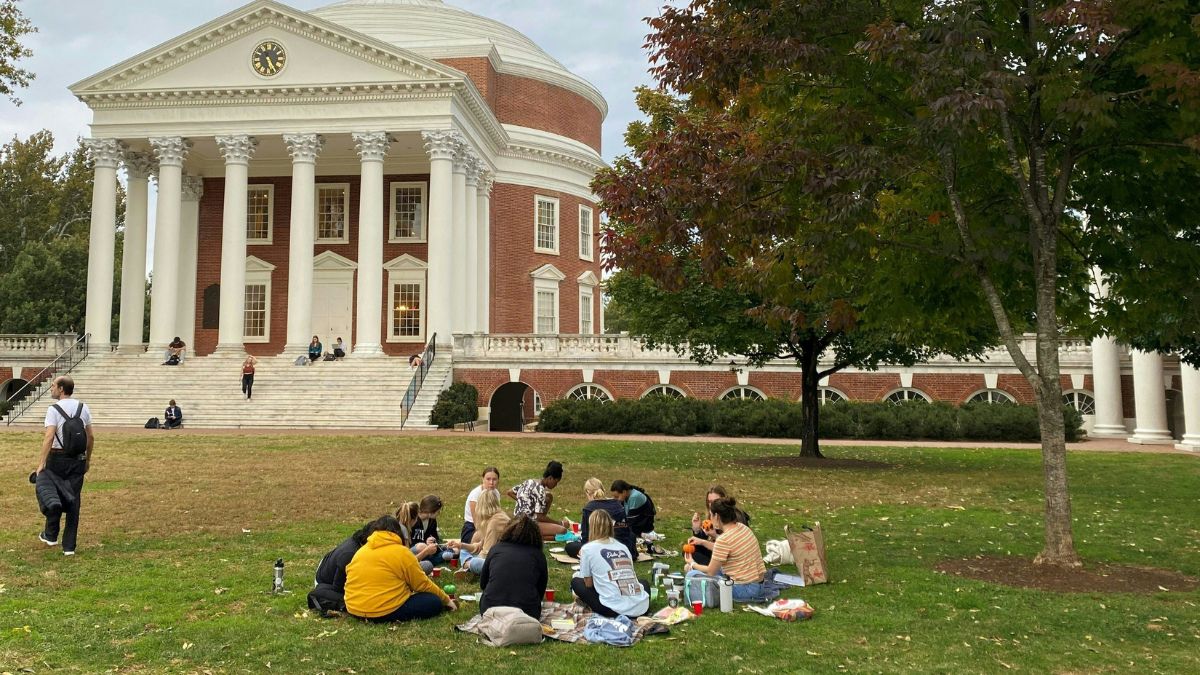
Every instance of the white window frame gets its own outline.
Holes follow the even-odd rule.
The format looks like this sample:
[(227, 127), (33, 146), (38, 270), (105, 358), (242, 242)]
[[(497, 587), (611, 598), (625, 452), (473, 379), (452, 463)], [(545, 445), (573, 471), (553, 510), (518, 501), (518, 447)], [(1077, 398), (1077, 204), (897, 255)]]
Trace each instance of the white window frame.
[[(350, 183), (316, 183), (314, 194), (314, 243), (349, 244), (350, 214)], [(342, 236), (337, 238), (323, 238), (319, 236), (320, 230), (320, 193), (321, 189), (341, 189), (343, 193), (343, 227)]]
[[(989, 388), (976, 391), (966, 398), (964, 405), (968, 403), (1002, 404), (1017, 405), (1017, 400), (1013, 395), (1007, 392), (997, 388)], [(989, 400), (983, 401), (973, 401), (977, 396), (986, 395)]]
[[(657, 384), (647, 389), (639, 398), (646, 398), (653, 395), (660, 395), (675, 399), (682, 398), (688, 398), (687, 394), (680, 388), (676, 386), (668, 384)], [(667, 390), (678, 394), (678, 396), (671, 396), (665, 393)]]
[(586, 392), (584, 396), (581, 400), (598, 400), (604, 403), (612, 402), (616, 399), (606, 388), (595, 383), (589, 382), (579, 384), (573, 387), (564, 394), (563, 398), (566, 399), (578, 398), (573, 395), (580, 391)]
[[(254, 256), (248, 256), (245, 265), (245, 286), (258, 285), (265, 285), (265, 306), (264, 335), (260, 337), (251, 337), (243, 334), (243, 343), (261, 344), (270, 342), (271, 336), (272, 279), (276, 266), (266, 262)], [(243, 315), (242, 319), (244, 332), (246, 313), (247, 309), (243, 306)]]
[[(421, 181), (398, 181), (389, 183), (389, 190), (388, 243), (426, 243), (428, 237), (429, 217), (428, 183)], [(421, 231), (419, 237), (396, 237), (396, 208), (397, 204), (396, 195), (397, 188), (410, 188), (415, 187), (420, 188), (421, 200)]]
[[(539, 195), (535, 195), (534, 204), (534, 226), (533, 230), (534, 242), (534, 252), (539, 253), (559, 255), (561, 235), (561, 218), (560, 199)], [(544, 248), (539, 245), (539, 229), (540, 225), (539, 218), (540, 205), (544, 203), (552, 204), (554, 208), (554, 241), (553, 248)]]
[[(1063, 392), (1063, 403), (1071, 406), (1077, 410), (1081, 415), (1092, 416), (1096, 415), (1096, 400), (1094, 392), (1082, 389), (1070, 389)], [(1078, 399), (1079, 395), (1085, 396), (1092, 400), (1092, 412), (1086, 412), (1080, 407)]]
[[(594, 261), (594, 255), (595, 241), (593, 241), (594, 235), (594, 212), (591, 206), (585, 205), (580, 205), (579, 210), (579, 258), (588, 261)], [(585, 230), (585, 221), (586, 223), (586, 233)]]
[[(428, 327), (428, 297), (427, 264), (411, 255), (404, 254), (388, 262), (384, 266), (388, 273), (387, 296), (387, 323), (385, 343), (427, 343)], [(411, 284), (420, 283), (420, 311), (419, 315), (420, 327), (418, 336), (401, 336), (394, 333), (396, 317), (396, 309), (393, 303), (396, 286), (402, 284)]]
[[(532, 332), (536, 335), (556, 335), (560, 333), (561, 321), (561, 302), (559, 293), (561, 283), (567, 276), (552, 265), (546, 264), (535, 270), (530, 275), (533, 279), (532, 308)], [(555, 312), (554, 319), (554, 333), (543, 333), (539, 331), (538, 320), (538, 292), (545, 292), (552, 293), (554, 298), (553, 304)]]
[[(933, 399), (930, 395), (923, 391), (912, 387), (901, 387), (893, 390), (881, 398), (881, 401), (896, 404), (909, 401), (920, 401), (926, 403), (932, 403)], [(901, 400), (888, 400), (899, 394), (903, 395)]]
[(263, 239), (250, 239), (248, 229), (249, 210), (247, 208), (246, 221), (243, 225), (247, 232), (246, 241), (247, 245), (273, 245), (273, 227), (275, 202), (274, 197), (274, 184), (252, 184), (247, 185), (247, 204), (249, 201), (249, 194), (254, 191), (265, 190), (268, 196), (267, 209), (267, 236)]
[[(818, 390), (819, 404), (824, 405), (827, 403), (843, 401), (848, 402), (850, 399), (843, 391), (829, 386), (819, 386)], [(829, 398), (837, 397), (835, 401), (830, 401)]]
[(756, 387), (745, 385), (740, 385), (729, 388), (717, 397), (717, 401), (726, 400), (726, 397), (732, 394), (737, 393), (736, 399), (745, 400), (759, 400), (745, 396), (746, 392), (752, 392), (761, 397), (761, 400), (765, 400), (768, 398), (765, 393)]
[[(595, 313), (594, 309), (595, 301), (595, 296), (594, 287), (584, 286), (580, 286), (579, 291), (579, 334), (584, 335), (591, 335), (595, 334)], [(584, 304), (586, 299), (587, 306), (585, 311)], [(585, 330), (585, 314), (587, 326)]]

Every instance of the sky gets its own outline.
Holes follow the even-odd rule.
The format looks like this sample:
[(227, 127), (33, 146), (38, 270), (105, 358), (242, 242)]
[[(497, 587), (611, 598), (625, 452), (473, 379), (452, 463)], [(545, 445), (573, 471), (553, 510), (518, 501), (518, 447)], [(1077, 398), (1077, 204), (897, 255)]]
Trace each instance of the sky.
[[(23, 138), (45, 127), (54, 133), (58, 152), (74, 147), (76, 137), (88, 135), (89, 110), (66, 89), (72, 84), (248, 3), (248, 0), (19, 0), (19, 6), (40, 32), (25, 38), (24, 43), (33, 50), (34, 56), (22, 64), (37, 75), (31, 86), (16, 93), (24, 103), (18, 107), (0, 99), (0, 139)], [(602, 142), (604, 158), (609, 161), (623, 152), (623, 133), (629, 122), (638, 118), (632, 91), (638, 85), (650, 83), (643, 43), (648, 30), (643, 18), (656, 14), (663, 0), (449, 0), (448, 4), (500, 21), (524, 33), (553, 57), (597, 87), (610, 105)], [(334, 0), (287, 0), (283, 3), (303, 11), (332, 4)]]

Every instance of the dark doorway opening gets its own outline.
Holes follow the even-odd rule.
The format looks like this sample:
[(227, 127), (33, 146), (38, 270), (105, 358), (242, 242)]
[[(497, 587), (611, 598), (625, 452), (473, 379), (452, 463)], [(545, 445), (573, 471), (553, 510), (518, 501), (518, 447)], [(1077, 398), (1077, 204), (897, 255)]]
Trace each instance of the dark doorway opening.
[(489, 431), (522, 431), (527, 419), (531, 420), (533, 416), (532, 404), (526, 406), (526, 399), (532, 400), (531, 389), (528, 385), (522, 382), (510, 382), (503, 385), (496, 390), (491, 399), (489, 411)]

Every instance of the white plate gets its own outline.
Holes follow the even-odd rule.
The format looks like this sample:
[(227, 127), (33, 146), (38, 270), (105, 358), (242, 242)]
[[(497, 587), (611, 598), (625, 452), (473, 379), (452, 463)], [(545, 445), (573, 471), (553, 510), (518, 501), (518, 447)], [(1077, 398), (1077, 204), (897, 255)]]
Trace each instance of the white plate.
[(563, 547), (553, 547), (549, 549), (549, 552), (554, 553), (561, 553), (565, 552), (565, 548)]

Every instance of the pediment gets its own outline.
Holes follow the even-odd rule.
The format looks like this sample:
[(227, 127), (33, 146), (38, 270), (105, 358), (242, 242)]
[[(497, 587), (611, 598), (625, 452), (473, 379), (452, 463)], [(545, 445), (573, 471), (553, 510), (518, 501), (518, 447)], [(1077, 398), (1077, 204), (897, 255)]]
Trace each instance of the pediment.
[(590, 286), (599, 286), (599, 280), (593, 272), (590, 270), (580, 275), (577, 279), (577, 283), (581, 285)]
[(530, 273), (531, 277), (538, 279), (560, 281), (566, 279), (566, 275), (551, 264), (548, 263), (540, 267)]
[(389, 261), (383, 265), (384, 269), (390, 271), (415, 270), (427, 270), (427, 263), (408, 254), (403, 254)]
[(353, 270), (357, 268), (357, 263), (330, 250), (327, 250), (313, 257), (313, 265), (314, 271), (334, 271)]
[(245, 264), (245, 269), (247, 273), (256, 272), (273, 272), (276, 268), (276, 266), (255, 256), (247, 256)]
[[(258, 0), (71, 86), (71, 91), (80, 97), (127, 92), (163, 92), (204, 90), (226, 93), (308, 87), (353, 92), (356, 85), (386, 83), (393, 85), (459, 81), (463, 76), (457, 71), (379, 40), (326, 21), (271, 0)], [(251, 66), (251, 56), (256, 46), (265, 41), (276, 41), (286, 49), (286, 64), (279, 74), (269, 78), (258, 75)]]

